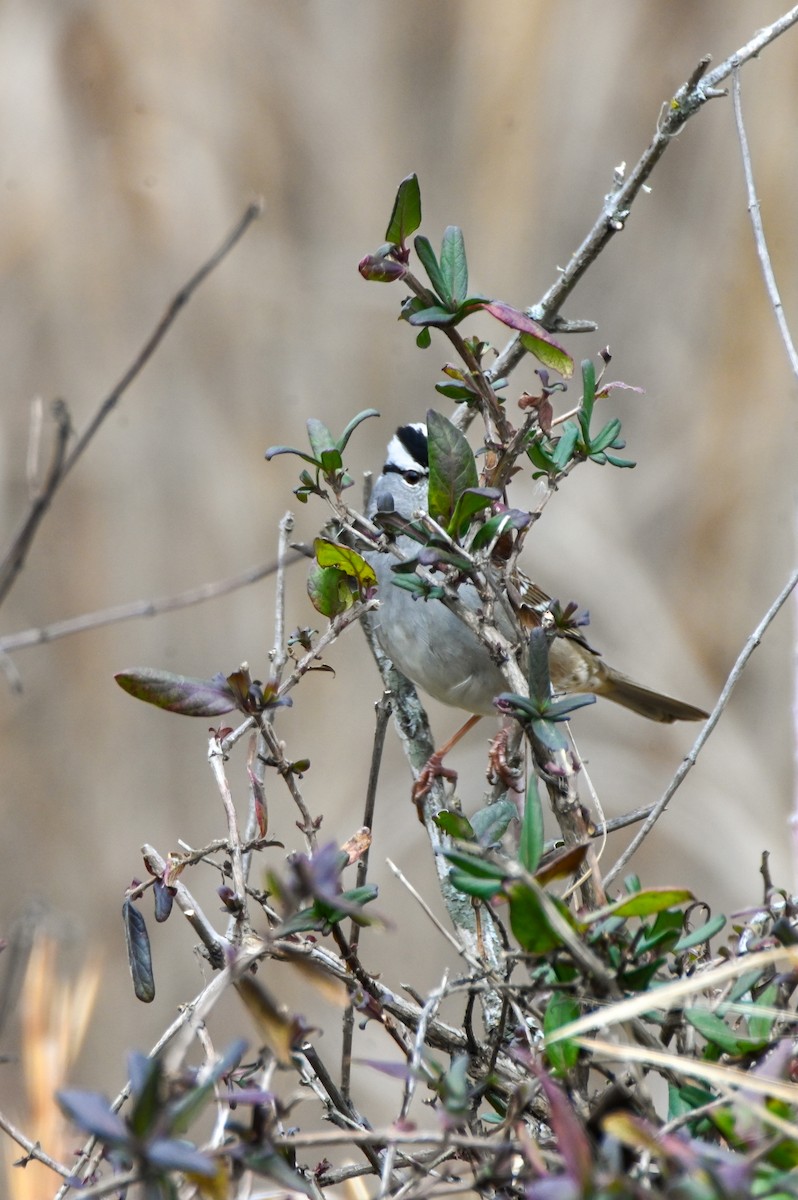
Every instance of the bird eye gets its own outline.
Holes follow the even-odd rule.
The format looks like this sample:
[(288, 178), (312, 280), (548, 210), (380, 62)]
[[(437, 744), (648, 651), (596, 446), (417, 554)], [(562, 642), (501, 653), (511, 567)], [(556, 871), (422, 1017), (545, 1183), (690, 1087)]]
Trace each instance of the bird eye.
[(421, 472), (410, 470), (406, 470), (403, 474), (405, 481), (412, 486), (416, 485), (422, 480), (423, 476)]

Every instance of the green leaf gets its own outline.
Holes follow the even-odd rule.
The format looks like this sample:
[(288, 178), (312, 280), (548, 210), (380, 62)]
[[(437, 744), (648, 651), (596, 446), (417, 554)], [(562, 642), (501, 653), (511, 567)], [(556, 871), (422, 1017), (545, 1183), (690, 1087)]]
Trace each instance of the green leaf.
[(452, 886), (466, 894), (485, 901), (490, 901), (501, 891), (502, 885), (496, 881), (485, 879), (479, 879), (470, 874), (453, 869), (449, 874), (449, 879)]
[(479, 488), (468, 488), (458, 498), (447, 531), (455, 537), (462, 537), (467, 530), (475, 514), (501, 498), (501, 494), (497, 489)]
[(435, 824), (445, 833), (451, 837), (466, 841), (475, 841), (475, 832), (471, 824), (463, 814), (448, 810), (440, 810), (433, 818)]
[[(751, 1013), (747, 1018), (748, 1031), (750, 1038), (756, 1041), (769, 1041), (775, 1020), (773, 1013)], [(768, 985), (757, 998), (755, 1006), (773, 1009), (778, 1003), (779, 987), (775, 982)]]
[(546, 720), (555, 721), (569, 720), (575, 711), (583, 707), (588, 706), (596, 702), (596, 694), (586, 695), (570, 696), (564, 699), (552, 702), (546, 707), (545, 716)]
[(347, 546), (335, 543), (323, 538), (317, 538), (314, 543), (314, 554), (319, 566), (325, 568), (334, 567), (354, 579), (362, 593), (377, 585), (376, 576), (372, 568), (358, 552)]
[(402, 180), (397, 191), (391, 216), (385, 235), (386, 242), (400, 246), (417, 230), (421, 223), (421, 206), (420, 189), (417, 176), (413, 173)]
[[(580, 1006), (574, 998), (563, 993), (554, 992), (548, 1003), (544, 1014), (543, 1031), (545, 1037), (557, 1032), (560, 1028), (576, 1020), (580, 1015)], [(571, 1040), (563, 1039), (546, 1047), (546, 1055), (553, 1069), (561, 1074), (575, 1066), (580, 1052), (579, 1046)]]
[(530, 698), (536, 706), (539, 713), (543, 712), (551, 699), (551, 687), (549, 665), (549, 646), (547, 634), (542, 628), (534, 628), (530, 634), (529, 643), (528, 677)]
[(720, 1017), (706, 1009), (696, 1008), (685, 1008), (684, 1017), (707, 1041), (716, 1046), (723, 1052), (735, 1055), (740, 1052), (741, 1039), (732, 1031)]
[(114, 677), (119, 686), (133, 697), (179, 715), (202, 717), (213, 717), (229, 712), (236, 708), (236, 700), (224, 676), (219, 675), (209, 680), (198, 679), (149, 668), (136, 668), (117, 673)]
[(445, 384), (439, 383), (435, 385), (435, 390), (442, 395), (458, 402), (464, 402), (473, 401), (475, 394), (474, 390), (458, 384)]
[(643, 917), (690, 902), (695, 899), (693, 893), (686, 889), (664, 888), (651, 888), (637, 892), (618, 901), (607, 905), (586, 915), (582, 922), (586, 926), (611, 916), (624, 918)]
[(447, 528), (462, 492), (478, 485), (478, 475), (473, 453), (465, 436), (445, 417), (433, 410), (429, 410), (427, 417), (429, 460), (429, 479), (428, 502), (430, 516)]
[(718, 914), (703, 925), (687, 933), (677, 941), (673, 948), (673, 954), (679, 954), (693, 947), (707, 942), (724, 928), (726, 921), (725, 914)]
[[(551, 927), (538, 892), (522, 882), (514, 882), (505, 890), (509, 900), (510, 924), (514, 935), (523, 951), (534, 954), (547, 954), (562, 944), (560, 936)], [(566, 908), (550, 897), (552, 903), (557, 905), (570, 924), (570, 916)]]
[(474, 813), (471, 818), (472, 834), (472, 840), (476, 840), (479, 844), (486, 847), (497, 843), (505, 833), (511, 821), (517, 817), (516, 805), (508, 800), (498, 800)]
[(433, 288), (446, 308), (451, 311), (453, 307), (451, 296), (447, 293), (446, 282), (430, 242), (426, 237), (419, 235), (414, 240), (414, 246), (420, 260), (426, 271)]
[(468, 1111), (470, 1092), (468, 1081), (468, 1069), (470, 1062), (469, 1054), (459, 1054), (454, 1058), (450, 1067), (441, 1080), (437, 1089), (446, 1112), (459, 1117)]
[(412, 312), (407, 319), (412, 326), (422, 325), (426, 326), (430, 325), (440, 327), (456, 324), (457, 319), (456, 314), (442, 306), (431, 306)]
[(335, 441), (330, 431), (323, 422), (315, 418), (309, 418), (306, 423), (311, 450), (316, 459), (321, 462), (323, 453), (337, 449)]
[(580, 408), (580, 419), (584, 414), (586, 437), (592, 418), (593, 408), (595, 400), (595, 367), (592, 359), (586, 359), (581, 362), (583, 389), (583, 396)]
[(481, 878), (502, 882), (506, 876), (506, 871), (498, 865), (476, 856), (461, 851), (451, 850), (445, 850), (444, 857), (462, 872)]
[(522, 346), (547, 368), (555, 370), (565, 378), (570, 378), (573, 373), (573, 360), (567, 352), (547, 338), (541, 338), (529, 333), (522, 332), (519, 335)]
[(307, 462), (315, 467), (320, 468), (321, 464), (317, 459), (298, 449), (281, 445), (271, 447), (265, 452), (264, 456), (268, 462), (276, 456), (285, 454), (294, 455)]
[(369, 408), (360, 412), (348, 422), (343, 432), (336, 445), (338, 450), (343, 453), (350, 439), (352, 434), (359, 425), (366, 420), (372, 417), (380, 417), (379, 411), (373, 408)]
[(518, 852), (519, 861), (528, 873), (534, 873), (538, 867), (544, 846), (543, 821), (543, 813), (535, 774), (530, 771), (525, 800), (524, 810), (519, 839)]
[(568, 421), (563, 428), (563, 432), (554, 445), (551, 456), (552, 461), (557, 470), (563, 471), (572, 458), (579, 439), (580, 431), (578, 424), (573, 421)]
[(591, 453), (598, 453), (604, 450), (613, 443), (620, 432), (621, 428), (621, 423), (619, 419), (613, 417), (603, 428), (596, 437), (590, 440), (589, 447)]
[(348, 610), (354, 601), (353, 589), (349, 574), (335, 567), (320, 567), (314, 564), (309, 571), (307, 585), (308, 595), (315, 609), (322, 615), (330, 619)]
[(440, 260), (441, 271), (445, 281), (448, 296), (454, 306), (459, 306), (468, 295), (468, 270), (462, 230), (456, 226), (447, 226), (443, 235)]

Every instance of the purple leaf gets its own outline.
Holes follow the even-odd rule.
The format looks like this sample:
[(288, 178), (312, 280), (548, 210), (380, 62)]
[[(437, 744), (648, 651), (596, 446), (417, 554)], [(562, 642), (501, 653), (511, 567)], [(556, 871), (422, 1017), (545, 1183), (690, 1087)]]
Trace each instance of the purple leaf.
[(212, 717), (226, 713), (236, 708), (236, 701), (230, 686), (224, 676), (218, 675), (209, 680), (196, 679), (149, 668), (136, 668), (116, 673), (115, 678), (120, 687), (134, 697), (168, 711), (187, 716)]

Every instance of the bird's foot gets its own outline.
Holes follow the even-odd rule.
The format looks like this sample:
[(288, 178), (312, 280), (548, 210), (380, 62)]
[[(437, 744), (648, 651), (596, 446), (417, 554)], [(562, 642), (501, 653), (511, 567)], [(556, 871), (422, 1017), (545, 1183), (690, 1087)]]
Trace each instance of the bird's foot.
[(429, 793), (436, 778), (443, 778), (455, 784), (458, 778), (457, 772), (443, 765), (443, 752), (437, 750), (429, 758), (416, 779), (412, 791), (412, 798), (417, 808)]
[(512, 792), (520, 794), (523, 790), (523, 771), (510, 760), (508, 744), (510, 730), (508, 726), (498, 732), (491, 742), (489, 752), (488, 781), (492, 784), (499, 782)]

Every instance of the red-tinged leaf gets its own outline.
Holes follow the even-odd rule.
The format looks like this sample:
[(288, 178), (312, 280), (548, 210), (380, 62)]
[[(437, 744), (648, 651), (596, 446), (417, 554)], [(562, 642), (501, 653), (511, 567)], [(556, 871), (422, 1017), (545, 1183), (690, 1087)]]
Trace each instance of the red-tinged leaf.
[(646, 390), (638, 386), (627, 384), (621, 381), (613, 381), (602, 385), (595, 393), (595, 398), (606, 398), (613, 390), (628, 390), (644, 396)]
[(265, 795), (264, 790), (260, 781), (255, 775), (253, 771), (249, 768), (248, 772), (251, 791), (258, 828), (259, 836), (264, 839), (268, 831), (268, 814), (265, 801)]
[(115, 674), (115, 678), (120, 687), (134, 697), (168, 711), (187, 716), (210, 717), (227, 713), (236, 707), (234, 696), (224, 676), (218, 675), (208, 680), (198, 679), (149, 668), (134, 668)]
[(154, 914), (156, 922), (161, 923), (165, 922), (168, 918), (171, 912), (173, 904), (173, 891), (160, 880), (156, 880), (153, 886), (154, 898)]
[(393, 282), (402, 278), (407, 274), (407, 265), (382, 256), (365, 255), (358, 264), (358, 270), (362, 277), (368, 281), (385, 282)]
[(547, 367), (555, 370), (565, 378), (570, 378), (573, 374), (574, 366), (573, 359), (554, 337), (538, 323), (526, 314), (501, 301), (494, 301), (484, 304), (484, 309), (504, 324), (518, 331), (525, 348)]
[(538, 1068), (535, 1072), (548, 1100), (550, 1109), (549, 1122), (556, 1137), (559, 1151), (563, 1158), (567, 1174), (586, 1195), (592, 1172), (592, 1152), (590, 1142), (584, 1127), (563, 1090), (552, 1081), (545, 1071)]
[(580, 868), (589, 848), (587, 842), (571, 846), (547, 860), (544, 864), (535, 874), (536, 881), (542, 888), (553, 881), (566, 878), (573, 874)]
[(155, 988), (149, 939), (144, 919), (140, 910), (127, 898), (123, 904), (123, 917), (129, 965), (136, 998), (145, 1003), (150, 1003), (155, 997)]

